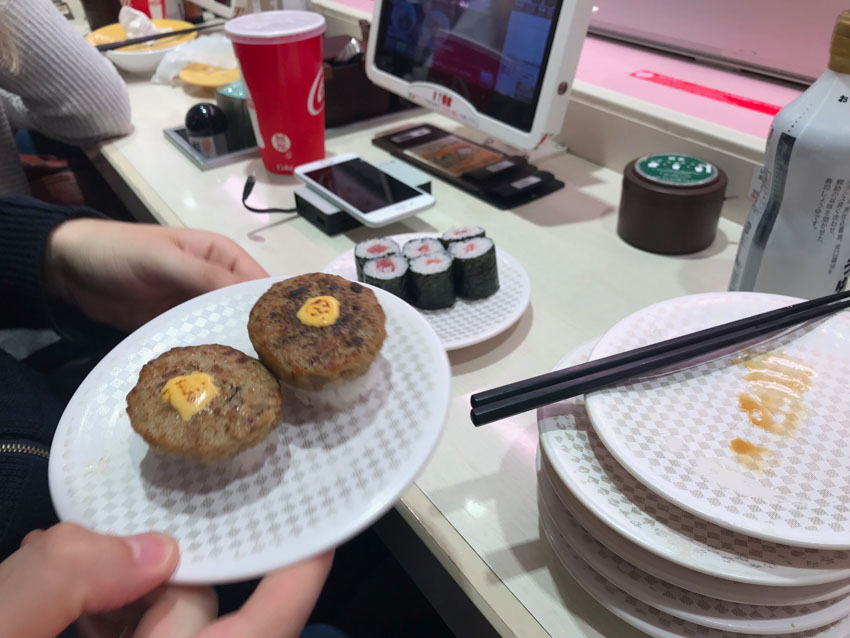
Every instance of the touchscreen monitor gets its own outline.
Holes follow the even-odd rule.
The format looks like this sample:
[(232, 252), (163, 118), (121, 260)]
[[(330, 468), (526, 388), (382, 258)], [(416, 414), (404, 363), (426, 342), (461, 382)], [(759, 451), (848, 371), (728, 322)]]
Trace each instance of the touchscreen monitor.
[(536, 146), (546, 133), (559, 133), (582, 41), (589, 19), (591, 3), (583, 0), (376, 0), (369, 50), (368, 70), (370, 79), (415, 101), (445, 113), (471, 126), (482, 128), (504, 141), (526, 148)]

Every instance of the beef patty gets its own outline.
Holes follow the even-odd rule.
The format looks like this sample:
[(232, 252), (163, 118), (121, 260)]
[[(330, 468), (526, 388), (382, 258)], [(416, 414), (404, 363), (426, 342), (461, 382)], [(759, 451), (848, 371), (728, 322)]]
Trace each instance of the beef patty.
[[(143, 366), (137, 383), (127, 396), (127, 410), (132, 426), (155, 450), (210, 462), (233, 457), (239, 452), (260, 443), (282, 420), (282, 399), (278, 381), (259, 361), (235, 349), (220, 344), (173, 348)], [(186, 421), (163, 393), (169, 380), (197, 372), (208, 374), (219, 394)]]
[[(320, 390), (331, 383), (355, 378), (365, 373), (381, 349), (385, 336), (385, 315), (373, 291), (364, 286), (331, 274), (313, 273), (291, 278), (275, 284), (259, 299), (251, 310), (248, 325), (249, 336), (260, 359), (281, 380), (298, 388), (309, 390)], [(339, 304), (339, 316), (331, 325), (317, 326), (303, 324), (297, 314), (307, 301), (318, 296), (332, 296)]]

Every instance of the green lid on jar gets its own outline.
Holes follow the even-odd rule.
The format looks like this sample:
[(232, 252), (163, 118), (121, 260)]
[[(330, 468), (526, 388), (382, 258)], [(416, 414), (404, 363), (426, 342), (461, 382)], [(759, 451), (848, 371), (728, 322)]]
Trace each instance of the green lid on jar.
[(638, 175), (652, 182), (666, 186), (687, 188), (705, 185), (718, 180), (718, 169), (710, 163), (691, 156), (674, 154), (661, 154), (642, 157), (635, 163), (635, 169)]
[(227, 97), (244, 100), (247, 96), (243, 82), (241, 79), (217, 89), (219, 93)]

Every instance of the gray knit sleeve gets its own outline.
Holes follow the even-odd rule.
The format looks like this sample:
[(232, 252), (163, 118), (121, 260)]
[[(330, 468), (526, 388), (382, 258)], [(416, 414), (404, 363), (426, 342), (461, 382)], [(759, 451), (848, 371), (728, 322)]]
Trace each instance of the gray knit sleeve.
[(14, 35), (20, 58), (20, 68), (14, 73), (7, 69), (0, 69), (0, 86), (6, 92), (2, 103), (13, 128), (31, 128), (60, 141), (81, 144), (128, 133), (131, 129), (130, 106), (126, 86), (110, 62), (86, 42), (59, 12), (50, 0), (0, 0), (0, 19), (10, 27)]

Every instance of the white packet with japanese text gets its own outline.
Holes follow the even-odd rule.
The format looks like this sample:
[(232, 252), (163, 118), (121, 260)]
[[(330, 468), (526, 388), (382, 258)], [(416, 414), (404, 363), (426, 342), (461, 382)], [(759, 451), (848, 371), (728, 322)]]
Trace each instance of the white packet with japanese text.
[(842, 290), (846, 284), (850, 246), (847, 224), (850, 205), (850, 76), (827, 70), (809, 89), (776, 116), (769, 134), (761, 187), (746, 223), (739, 246), (729, 290), (748, 290), (811, 298)]

